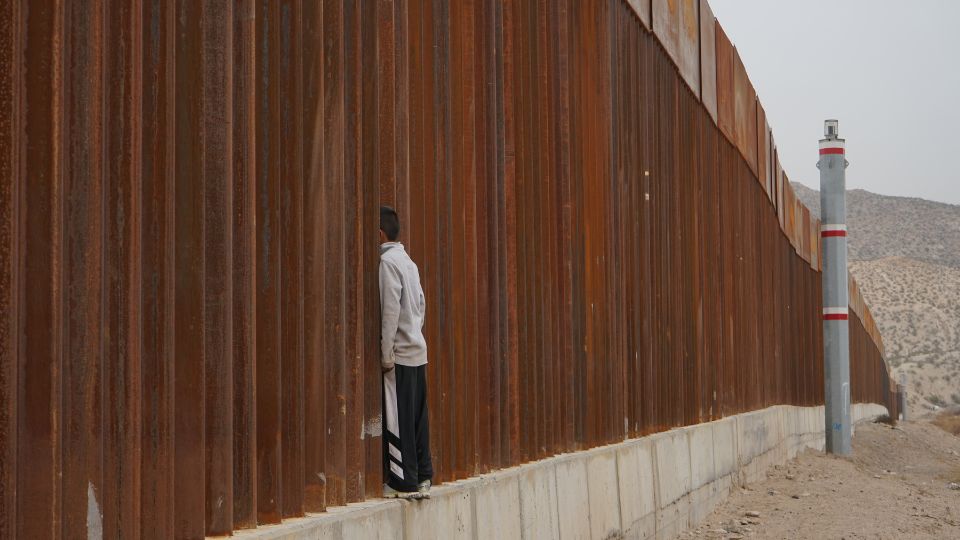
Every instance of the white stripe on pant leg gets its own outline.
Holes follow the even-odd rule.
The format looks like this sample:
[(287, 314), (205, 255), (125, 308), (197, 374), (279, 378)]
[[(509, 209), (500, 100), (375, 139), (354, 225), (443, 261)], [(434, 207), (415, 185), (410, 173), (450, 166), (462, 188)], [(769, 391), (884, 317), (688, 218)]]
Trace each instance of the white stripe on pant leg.
[(403, 462), (401, 453), (392, 443), (388, 443), (388, 448), (389, 452), (397, 461), (401, 463)]
[(396, 367), (383, 375), (384, 380), (385, 396), (386, 428), (389, 432), (399, 439), (398, 416), (397, 385), (396, 387)]
[(404, 476), (402, 468), (392, 461), (390, 461), (390, 468), (393, 473), (399, 478), (404, 480)]

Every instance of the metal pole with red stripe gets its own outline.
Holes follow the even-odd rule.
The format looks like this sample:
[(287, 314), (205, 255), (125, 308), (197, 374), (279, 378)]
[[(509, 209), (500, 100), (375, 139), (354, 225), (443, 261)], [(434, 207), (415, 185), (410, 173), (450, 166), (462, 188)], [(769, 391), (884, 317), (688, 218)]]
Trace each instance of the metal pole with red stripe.
[(849, 307), (846, 213), (845, 208), (845, 170), (848, 164), (845, 158), (845, 140), (838, 138), (838, 121), (828, 119), (825, 123), (825, 138), (820, 140), (818, 166), (820, 173), (823, 301), (823, 315), (825, 378), (825, 435), (827, 452), (847, 456), (851, 451), (849, 339), (848, 319)]

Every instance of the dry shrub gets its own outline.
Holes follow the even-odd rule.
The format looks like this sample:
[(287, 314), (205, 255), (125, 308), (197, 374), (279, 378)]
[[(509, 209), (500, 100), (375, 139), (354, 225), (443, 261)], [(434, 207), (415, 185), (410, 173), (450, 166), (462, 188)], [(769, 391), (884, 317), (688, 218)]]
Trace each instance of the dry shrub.
[(960, 414), (952, 412), (944, 412), (937, 416), (933, 421), (934, 424), (951, 434), (960, 436)]

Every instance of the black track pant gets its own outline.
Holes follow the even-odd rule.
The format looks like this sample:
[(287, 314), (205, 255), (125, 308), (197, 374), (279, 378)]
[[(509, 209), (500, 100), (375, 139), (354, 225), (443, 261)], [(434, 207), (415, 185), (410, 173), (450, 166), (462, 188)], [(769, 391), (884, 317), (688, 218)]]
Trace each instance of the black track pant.
[(433, 471), (429, 445), (429, 433), (426, 388), (426, 365), (411, 367), (396, 365), (394, 369), (383, 375), (384, 391), (383, 407), (384, 429), (383, 433), (384, 479), (389, 486), (398, 491), (416, 491), (418, 483), (433, 478)]

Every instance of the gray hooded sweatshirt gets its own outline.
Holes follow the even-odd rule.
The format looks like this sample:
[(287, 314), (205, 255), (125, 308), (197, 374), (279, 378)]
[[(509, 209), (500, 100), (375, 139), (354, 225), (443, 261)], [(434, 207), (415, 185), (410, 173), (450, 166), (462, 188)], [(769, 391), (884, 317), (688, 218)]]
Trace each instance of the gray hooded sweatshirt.
[(382, 319), (381, 340), (381, 362), (383, 367), (391, 368), (396, 364), (411, 367), (427, 364), (427, 350), (422, 331), (425, 315), (426, 304), (420, 281), (418, 268), (406, 252), (402, 244), (398, 242), (388, 242), (380, 245), (379, 281)]

